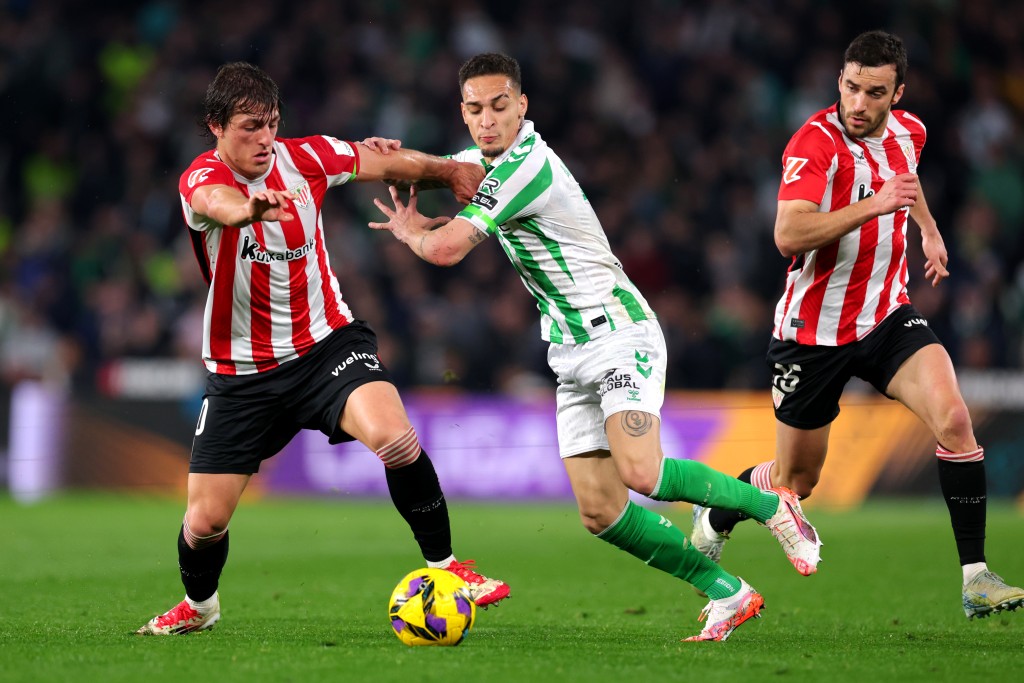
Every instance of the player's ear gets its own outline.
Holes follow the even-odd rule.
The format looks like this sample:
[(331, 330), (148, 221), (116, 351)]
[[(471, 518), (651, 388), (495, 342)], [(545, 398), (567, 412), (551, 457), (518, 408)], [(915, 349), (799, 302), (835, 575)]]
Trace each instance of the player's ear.
[(528, 106), (528, 99), (525, 94), (521, 94), (520, 97), (519, 108), (519, 112), (520, 118), (524, 117), (526, 113)]
[(463, 121), (468, 125), (469, 123), (467, 116), (467, 111), (464, 103), (460, 101), (460, 113), (461, 111)]
[(900, 84), (896, 89), (892, 100), (890, 105), (895, 105), (902, 97), (905, 88), (905, 84)]

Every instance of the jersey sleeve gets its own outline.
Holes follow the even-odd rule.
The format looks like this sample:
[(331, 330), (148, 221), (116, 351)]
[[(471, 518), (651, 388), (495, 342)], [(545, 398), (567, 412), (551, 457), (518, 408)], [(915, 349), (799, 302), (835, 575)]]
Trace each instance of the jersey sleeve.
[(179, 180), (179, 192), (185, 202), (191, 202), (192, 196), (197, 188), (203, 186), (219, 185), (236, 186), (234, 177), (230, 169), (221, 161), (211, 156), (204, 155), (197, 158), (181, 176)]
[(320, 168), (326, 179), (329, 187), (345, 184), (358, 175), (359, 163), (359, 157), (356, 144), (329, 136), (321, 135), (297, 140), (298, 148), (310, 155)]
[(514, 150), (499, 164), (488, 173), (470, 203), (456, 216), (470, 222), (483, 231), (494, 234), (503, 223), (533, 215), (546, 203), (550, 195), (553, 179), (550, 163), (545, 152), (547, 146), (533, 144), (529, 138)]
[(828, 182), (828, 173), (836, 153), (835, 143), (832, 137), (816, 124), (808, 122), (791, 139), (782, 156), (783, 171), (778, 196), (778, 200), (806, 200), (821, 205)]
[(198, 187), (224, 185), (234, 188), (238, 186), (233, 174), (226, 164), (209, 154), (198, 157), (182, 175), (179, 180), (179, 191), (184, 220), (191, 229), (201, 232), (220, 226), (216, 221), (193, 210), (191, 206), (191, 199)]

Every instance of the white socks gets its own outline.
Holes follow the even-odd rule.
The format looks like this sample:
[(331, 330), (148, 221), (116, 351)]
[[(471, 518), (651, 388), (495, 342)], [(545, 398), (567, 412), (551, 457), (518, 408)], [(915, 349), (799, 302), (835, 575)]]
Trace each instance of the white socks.
[(454, 555), (450, 555), (449, 557), (441, 561), (427, 561), (427, 568), (437, 568), (444, 569), (452, 562), (456, 559)]
[(975, 563), (967, 564), (962, 566), (963, 576), (963, 583), (965, 585), (976, 576), (981, 573), (988, 570), (987, 565), (984, 561), (979, 563)]
[(204, 615), (211, 610), (217, 607), (219, 600), (217, 591), (212, 596), (205, 600), (201, 601), (194, 601), (186, 595), (185, 599), (192, 608), (196, 610), (199, 614)]

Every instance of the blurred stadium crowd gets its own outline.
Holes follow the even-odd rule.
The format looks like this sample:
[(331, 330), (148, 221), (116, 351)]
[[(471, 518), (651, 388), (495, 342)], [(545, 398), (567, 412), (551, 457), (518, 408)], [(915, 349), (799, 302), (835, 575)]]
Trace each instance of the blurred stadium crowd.
[[(788, 137), (811, 113), (834, 102), (843, 48), (859, 31), (883, 27), (904, 37), (912, 60), (902, 106), (921, 117), (930, 131), (921, 168), (926, 195), (950, 250), (952, 278), (934, 291), (924, 280), (916, 230), (912, 228), (911, 298), (941, 336), (960, 368), (1020, 368), (1024, 359), (1024, 149), (1019, 131), (1024, 119), (1024, 4), (986, 0), (835, 3), (809, 0), (566, 2), (430, 2), (305, 0), (293, 3), (152, 0), (132, 3), (8, 0), (0, 5), (0, 366), (3, 384), (38, 376), (89, 391), (104, 363), (123, 357), (199, 358), (205, 289), (180, 214), (177, 177), (205, 145), (194, 118), (217, 65), (237, 59), (258, 63), (278, 81), (285, 99), (283, 137), (324, 133), (355, 141), (371, 135), (398, 137), (405, 146), (436, 153), (454, 152), (470, 143), (458, 109), (457, 69), (464, 59), (480, 51), (505, 51), (521, 61), (531, 120), (567, 163), (589, 196), (626, 271), (648, 296), (667, 332), (671, 388), (766, 388), (765, 350), (786, 267), (771, 239), (782, 152)], [(371, 200), (386, 194), (382, 185), (356, 184), (329, 192), (324, 214), (333, 263), (349, 305), (381, 335), (382, 356), (403, 386), (453, 385), (468, 389), (515, 393), (549, 383), (533, 302), (493, 241), (450, 271), (423, 264), (390, 236), (365, 227), (379, 215)], [(431, 196), (426, 211), (456, 211), (449, 198)]]

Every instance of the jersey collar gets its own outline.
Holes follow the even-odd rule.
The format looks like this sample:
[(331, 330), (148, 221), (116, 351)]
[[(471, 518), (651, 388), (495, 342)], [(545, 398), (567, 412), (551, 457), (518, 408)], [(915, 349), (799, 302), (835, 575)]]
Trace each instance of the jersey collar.
[(503, 162), (512, 152), (516, 148), (521, 145), (524, 140), (534, 134), (534, 125), (532, 121), (524, 119), (516, 138), (510, 146), (498, 157), (489, 165), (493, 168), (497, 166)]

